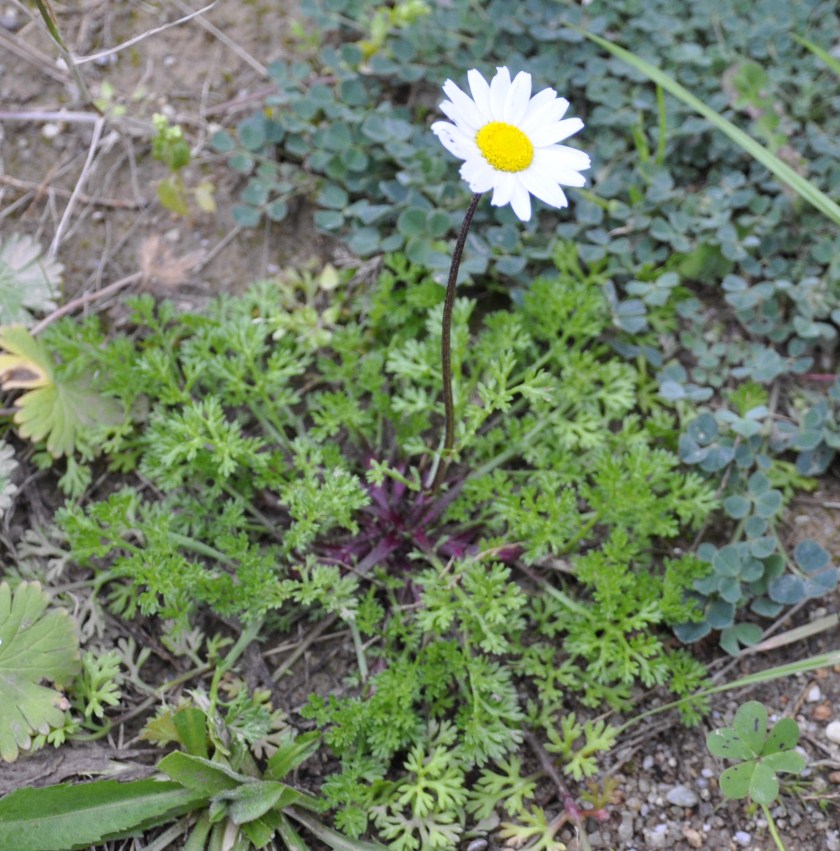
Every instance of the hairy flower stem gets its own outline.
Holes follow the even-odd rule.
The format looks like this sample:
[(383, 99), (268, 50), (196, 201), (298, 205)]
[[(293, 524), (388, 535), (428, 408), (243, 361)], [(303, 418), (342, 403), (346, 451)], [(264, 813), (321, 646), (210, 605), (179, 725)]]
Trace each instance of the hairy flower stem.
[(455, 431), (453, 394), (452, 387), (451, 340), (452, 316), (455, 298), (457, 277), (466, 240), (474, 213), (481, 197), (479, 192), (472, 197), (459, 233), (453, 254), (446, 291), (443, 311), (441, 337), (442, 373), (445, 416), (445, 431), (443, 451), (431, 488), (433, 492), (439, 488), (446, 470), (448, 458), (454, 447)]

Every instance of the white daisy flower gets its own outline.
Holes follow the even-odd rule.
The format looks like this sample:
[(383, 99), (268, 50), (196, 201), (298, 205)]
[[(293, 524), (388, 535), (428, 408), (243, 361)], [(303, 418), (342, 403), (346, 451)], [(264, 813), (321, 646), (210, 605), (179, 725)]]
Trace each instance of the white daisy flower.
[(528, 221), (531, 215), (530, 194), (557, 208), (567, 207), (568, 201), (561, 186), (583, 187), (586, 179), (578, 172), (590, 168), (590, 157), (583, 152), (558, 143), (578, 132), (584, 126), (580, 118), (562, 119), (570, 104), (549, 87), (531, 97), (531, 74), (519, 72), (512, 81), (507, 67), (499, 67), (490, 83), (476, 70), (469, 70), (468, 78), (472, 99), (449, 79), (442, 87), (448, 99), (439, 106), (452, 122), (436, 121), (431, 129), (450, 152), (464, 161), (459, 172), (475, 194), (493, 190), (491, 203), (498, 207), (510, 203), (519, 220)]

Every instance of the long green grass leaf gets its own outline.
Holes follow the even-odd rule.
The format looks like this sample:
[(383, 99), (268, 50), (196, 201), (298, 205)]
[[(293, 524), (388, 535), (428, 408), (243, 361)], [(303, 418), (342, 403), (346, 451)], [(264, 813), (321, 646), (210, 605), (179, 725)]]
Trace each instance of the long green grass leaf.
[(30, 788), (18, 790), (0, 799), (0, 848), (16, 851), (64, 851), (79, 846), (98, 844), (105, 838), (162, 823), (189, 811), (206, 802), (206, 797), (175, 783), (146, 780), (123, 783), (107, 780), (75, 785), (64, 784), (43, 788)]
[(704, 117), (786, 184), (836, 224), (840, 225), (840, 206), (813, 184), (738, 127), (704, 103), (659, 68), (608, 40), (581, 29), (582, 34), (614, 55), (646, 75), (650, 79)]
[(796, 41), (804, 46), (834, 71), (840, 77), (840, 61), (817, 44), (803, 37), (793, 34), (793, 37)]

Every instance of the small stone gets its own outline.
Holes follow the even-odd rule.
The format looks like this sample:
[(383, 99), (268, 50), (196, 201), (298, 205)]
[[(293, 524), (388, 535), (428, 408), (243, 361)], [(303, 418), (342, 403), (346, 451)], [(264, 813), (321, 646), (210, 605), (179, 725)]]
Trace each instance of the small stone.
[(833, 771), (828, 774), (828, 779), (830, 783), (836, 784), (840, 784), (840, 771)]
[(689, 788), (683, 785), (678, 785), (667, 791), (666, 798), (668, 802), (676, 806), (690, 808), (696, 806), (699, 800), (697, 794)]
[(811, 716), (813, 720), (820, 721), (826, 721), (832, 716), (832, 708), (830, 703), (821, 703), (812, 710)]
[(830, 831), (826, 836), (826, 851), (840, 851), (840, 831)]
[(649, 849), (662, 849), (669, 847), (668, 842), (668, 828), (667, 824), (659, 824), (652, 828), (646, 828), (644, 831), (645, 843), (645, 847)]
[(822, 698), (822, 693), (819, 685), (815, 684), (809, 688), (806, 694), (805, 700), (809, 703), (815, 703), (819, 702)]
[(45, 122), (41, 129), (41, 134), (46, 140), (51, 140), (57, 137), (61, 132), (61, 125), (54, 122)]
[(641, 767), (645, 770), (649, 770), (653, 767), (654, 763), (654, 757), (651, 755), (647, 755), (644, 759)]
[(733, 837), (734, 841), (739, 845), (743, 847), (747, 847), (751, 842), (752, 838), (750, 834), (744, 831), (737, 831)]
[(621, 822), (617, 830), (618, 835), (621, 840), (626, 843), (630, 841), (634, 834), (634, 822), (633, 817), (629, 814), (625, 814), (622, 818)]
[(683, 827), (683, 834), (689, 846), (694, 849), (699, 849), (703, 846), (704, 842), (703, 836), (695, 829), (688, 827)]
[(840, 720), (835, 720), (828, 724), (825, 730), (825, 735), (831, 742), (840, 743)]

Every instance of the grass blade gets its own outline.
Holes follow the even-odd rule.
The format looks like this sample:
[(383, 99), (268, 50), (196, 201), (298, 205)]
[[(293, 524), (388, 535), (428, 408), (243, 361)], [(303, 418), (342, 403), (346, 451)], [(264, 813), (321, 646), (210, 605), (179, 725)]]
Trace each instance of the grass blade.
[(840, 225), (840, 206), (814, 185), (742, 130), (700, 100), (659, 68), (608, 40), (584, 30), (579, 30), (583, 35), (644, 74), (655, 83), (700, 114), (781, 180), (836, 224)]

